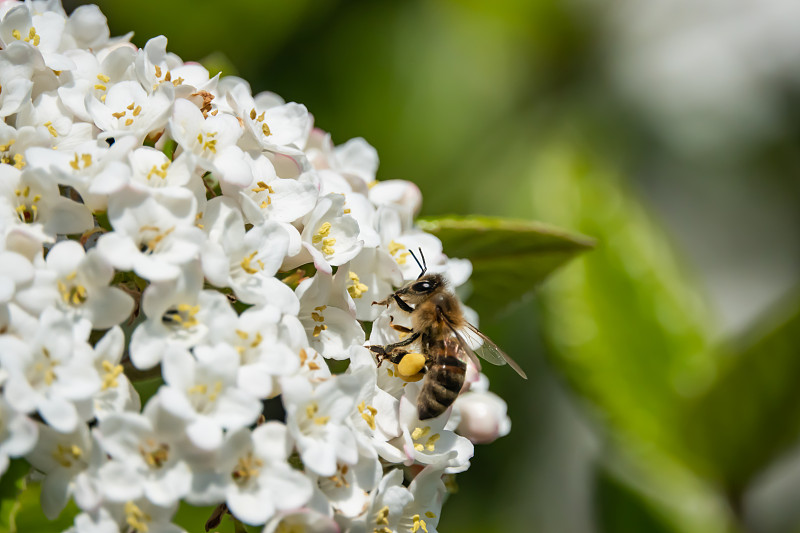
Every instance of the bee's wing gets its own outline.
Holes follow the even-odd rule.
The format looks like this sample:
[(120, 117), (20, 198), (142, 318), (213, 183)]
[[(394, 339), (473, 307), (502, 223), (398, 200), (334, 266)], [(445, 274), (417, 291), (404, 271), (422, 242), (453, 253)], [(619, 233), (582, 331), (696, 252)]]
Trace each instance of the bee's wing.
[(463, 328), (456, 328), (444, 313), (438, 314), (449, 327), (453, 336), (457, 339), (461, 347), (468, 356), (477, 369), (480, 371), (481, 366), (476, 354), (491, 363), (497, 365), (502, 365), (509, 364), (522, 378), (527, 379), (527, 375), (516, 362), (507, 355), (492, 341), (475, 327), (468, 323)]
[(457, 334), (462, 343), (468, 345), (464, 348), (469, 352), (473, 352), (492, 364), (499, 365), (509, 364), (522, 378), (527, 379), (527, 375), (515, 361), (502, 350), (490, 339), (471, 324), (467, 323), (466, 326), (459, 330)]

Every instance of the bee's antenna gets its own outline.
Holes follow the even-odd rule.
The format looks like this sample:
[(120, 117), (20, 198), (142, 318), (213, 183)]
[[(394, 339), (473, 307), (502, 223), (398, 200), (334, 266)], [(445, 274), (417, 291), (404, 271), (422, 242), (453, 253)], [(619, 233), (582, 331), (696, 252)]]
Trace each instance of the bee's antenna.
[(419, 247), (418, 250), (423, 263), (423, 273), (427, 271), (427, 264), (421, 247)]
[(419, 260), (412, 250), (409, 250), (409, 252), (412, 256), (419, 267), (420, 267), (421, 271), (417, 279), (419, 279), (426, 273), (427, 269), (424, 256), (422, 252), (421, 248), (419, 248), (419, 253), (422, 258), (422, 262)]

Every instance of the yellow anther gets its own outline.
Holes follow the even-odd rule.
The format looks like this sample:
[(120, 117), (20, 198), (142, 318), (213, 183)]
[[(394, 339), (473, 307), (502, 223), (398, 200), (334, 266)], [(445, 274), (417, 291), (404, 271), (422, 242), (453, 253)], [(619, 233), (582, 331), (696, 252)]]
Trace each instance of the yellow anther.
[(343, 211), (344, 214), (348, 214), (351, 213), (351, 209), (347, 208), (346, 207)]
[(349, 275), (351, 284), (347, 288), (348, 292), (353, 299), (361, 298), (363, 294), (368, 290), (368, 286), (365, 284), (360, 282), (359, 276), (354, 272), (350, 270)]
[(421, 529), (426, 533), (428, 532), (425, 521), (420, 519), (419, 514), (415, 514), (412, 518), (413, 522), (412, 533), (415, 533)]
[(101, 84), (95, 84), (94, 87), (94, 89), (99, 90), (103, 90), (103, 91), (107, 90), (107, 87), (105, 85)]
[(312, 243), (317, 244), (323, 241), (323, 239), (329, 235), (332, 226), (330, 222), (324, 222), (316, 231), (312, 238)]
[(188, 394), (199, 394), (204, 395), (206, 394), (208, 389), (207, 385), (203, 384), (195, 384), (187, 389)]
[(231, 473), (231, 476), (236, 483), (240, 485), (245, 485), (250, 479), (258, 477), (261, 468), (264, 464), (262, 460), (252, 456), (252, 452), (248, 452), (245, 456), (239, 458), (235, 468)]
[(127, 118), (125, 122), (125, 126), (130, 126), (135, 121), (131, 118)]
[(236, 329), (235, 332), (240, 339), (245, 340), (249, 337), (248, 333), (242, 330)]
[(164, 180), (167, 176), (167, 170), (169, 167), (170, 163), (169, 161), (165, 163), (159, 168), (155, 164), (147, 174), (147, 178), (149, 181), (154, 174)]
[(126, 105), (126, 109), (131, 110), (133, 110), (135, 105), (135, 102), (131, 102), (127, 107)]
[(323, 254), (330, 255), (334, 254), (335, 252), (334, 246), (336, 242), (336, 239), (331, 237), (332, 238), (325, 238), (322, 242), (323, 246), (322, 246), (321, 250)]
[(165, 443), (160, 443), (157, 447), (154, 442), (150, 441), (148, 443), (152, 449), (146, 450), (140, 445), (139, 450), (140, 454), (148, 465), (153, 468), (160, 468), (169, 460), (169, 445)]
[(243, 258), (240, 264), (242, 268), (246, 273), (251, 274), (255, 274), (264, 267), (262, 260), (256, 260), (260, 268), (257, 269), (251, 266), (251, 262), (255, 257), (258, 251), (254, 251), (247, 256)]
[(133, 116), (138, 116), (141, 112), (142, 109), (141, 106), (137, 105), (133, 110), (132, 112)]
[(104, 83), (108, 83), (110, 81), (110, 77), (109, 77), (106, 75), (102, 74), (98, 74), (97, 77), (97, 79)]
[(390, 254), (394, 257), (396, 262), (401, 265), (405, 264), (410, 253), (406, 251), (405, 252), (402, 250), (406, 250), (406, 246), (403, 245), (392, 240), (389, 245), (389, 250)]
[(13, 31), (12, 29), (12, 37), (13, 37), (17, 40), (21, 40), (21, 34), (18, 29), (14, 29)]
[(317, 425), (324, 425), (330, 420), (330, 416), (322, 416), (318, 417), (315, 417), (313, 422)]
[(366, 421), (371, 430), (376, 430), (375, 417), (378, 410), (371, 406), (367, 406), (363, 400), (360, 405), (359, 403), (358, 409), (361, 414), (362, 418)]
[(114, 118), (121, 118), (126, 115), (126, 111), (122, 111), (120, 112), (111, 113)]
[(264, 135), (265, 136), (269, 136), (271, 135), (271, 131), (267, 124), (263, 122), (262, 127), (262, 132)]
[(435, 443), (439, 440), (440, 436), (441, 435), (437, 433), (433, 435), (425, 442), (425, 447), (429, 452), (433, 452), (435, 449)]
[(430, 433), (430, 426), (423, 427), (425, 428), (418, 427), (413, 430), (411, 436), (413, 440), (418, 440), (426, 436)]
[(250, 110), (249, 116), (251, 120), (255, 120), (257, 115), (256, 111), (254, 108)]
[(322, 331), (326, 330), (328, 329), (327, 325), (322, 324), (324, 325), (316, 325), (313, 331), (313, 336), (318, 338)]
[(426, 517), (431, 518), (435, 518), (436, 516), (433, 512), (429, 511), (428, 510), (425, 514)]
[(162, 76), (162, 72), (160, 67), (159, 65), (155, 65), (155, 71), (156, 77), (160, 78)]
[(152, 520), (151, 516), (143, 511), (132, 501), (128, 501), (124, 506), (126, 522), (131, 530), (136, 533), (146, 533), (149, 531), (149, 527), (148, 523)]
[(110, 388), (115, 388), (118, 386), (118, 382), (117, 378), (122, 374), (124, 370), (123, 366), (119, 364), (115, 365), (109, 361), (105, 360), (101, 364), (104, 372), (102, 378), (102, 390), (106, 390)]
[(76, 444), (67, 445), (57, 444), (56, 449), (52, 455), (58, 464), (66, 468), (71, 467), (75, 461), (80, 460), (83, 454), (83, 450)]
[(306, 413), (308, 417), (309, 418), (313, 418), (319, 410), (318, 405), (316, 402), (312, 402), (306, 406)]
[(385, 506), (379, 510), (376, 514), (375, 523), (378, 525), (388, 525), (389, 510), (389, 506)]
[(213, 390), (208, 396), (209, 401), (214, 402), (219, 396), (219, 395), (222, 391), (223, 385), (221, 381), (215, 381)]
[(51, 121), (46, 122), (42, 125), (47, 128), (48, 132), (54, 137), (58, 136), (57, 132)]

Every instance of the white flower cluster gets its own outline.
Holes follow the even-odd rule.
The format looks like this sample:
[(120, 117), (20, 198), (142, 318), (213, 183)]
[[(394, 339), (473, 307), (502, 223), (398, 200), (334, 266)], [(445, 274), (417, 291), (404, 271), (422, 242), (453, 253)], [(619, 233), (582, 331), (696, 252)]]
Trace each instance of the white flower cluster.
[[(110, 39), (105, 17), (96, 6), (80, 6), (68, 17), (58, 1), (0, 2), (0, 320), (0, 473), (7, 471), (10, 458), (25, 458), (42, 481), (41, 505), (48, 518), (57, 516), (72, 497), (81, 511), (74, 521), (74, 532), (180, 532), (171, 520), (179, 502), (221, 506), (240, 521), (274, 531), (435, 531), (446, 492), (443, 476), (467, 470), (475, 442), (488, 442), (510, 430), (504, 402), (487, 391), (485, 379), (472, 369), (467, 383), (477, 384), (441, 417), (420, 422), (415, 402), (422, 383), (403, 380), (388, 362), (379, 368), (366, 345), (398, 338), (384, 307), (370, 305), (419, 273), (409, 251), (422, 248), (431, 271), (445, 272), (455, 286), (467, 281), (470, 263), (445, 257), (439, 240), (412, 225), (421, 201), (419, 190), (406, 180), (375, 181), (378, 154), (361, 138), (334, 147), (329, 135), (315, 128), (305, 107), (266, 92), (254, 96), (243, 79), (217, 76), (166, 51), (166, 37), (156, 37), (139, 50), (126, 37)], [(144, 407), (129, 378), (150, 375), (164, 380)]]

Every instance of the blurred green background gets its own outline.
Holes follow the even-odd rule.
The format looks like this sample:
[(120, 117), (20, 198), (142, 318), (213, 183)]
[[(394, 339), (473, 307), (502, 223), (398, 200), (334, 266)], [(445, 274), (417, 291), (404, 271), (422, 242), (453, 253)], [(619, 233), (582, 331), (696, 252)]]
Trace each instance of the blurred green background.
[[(508, 401), (513, 427), (509, 436), (477, 450), (472, 469), (457, 478), (459, 492), (444, 506), (441, 532), (800, 532), (800, 385), (800, 300), (796, 291), (800, 259), (800, 5), (793, 0), (675, 0), (671, 2), (572, 0), (292, 1), (98, 1), (115, 36), (134, 30), (133, 42), (141, 47), (151, 36), (167, 35), (170, 51), (249, 80), (254, 93), (267, 89), (306, 105), (337, 144), (361, 135), (377, 148), (381, 161), (378, 179), (404, 178), (418, 183), (424, 195), (423, 215), (474, 213), (540, 220), (596, 238), (597, 247), (556, 272), (537, 293), (498, 312), (483, 310), (481, 327), (528, 370), (527, 383), (505, 368), (487, 368), (493, 389)], [(64, 2), (68, 12), (81, 2)]]

